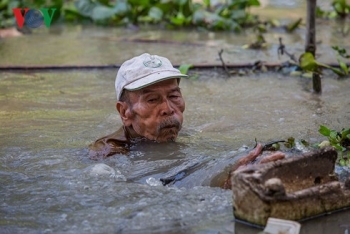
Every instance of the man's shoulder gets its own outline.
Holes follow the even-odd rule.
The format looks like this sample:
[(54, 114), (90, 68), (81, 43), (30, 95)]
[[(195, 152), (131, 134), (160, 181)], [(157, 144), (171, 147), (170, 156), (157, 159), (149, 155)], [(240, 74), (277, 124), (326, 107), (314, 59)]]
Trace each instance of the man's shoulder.
[(127, 154), (129, 150), (128, 151), (128, 147), (130, 143), (130, 141), (126, 135), (126, 134), (123, 127), (121, 127), (121, 128), (111, 134), (108, 135), (100, 138), (96, 140), (96, 141), (89, 145), (89, 157), (92, 159), (96, 159), (105, 158), (107, 157), (118, 153), (123, 154)]

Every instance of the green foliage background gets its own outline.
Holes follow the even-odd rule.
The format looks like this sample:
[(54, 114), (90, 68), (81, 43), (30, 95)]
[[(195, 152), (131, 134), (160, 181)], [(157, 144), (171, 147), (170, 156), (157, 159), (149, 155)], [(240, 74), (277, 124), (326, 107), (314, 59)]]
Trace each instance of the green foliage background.
[[(0, 0), (0, 28), (15, 26), (15, 19), (12, 10), (14, 8), (22, 8), (39, 9), (44, 7), (57, 9), (54, 16), (54, 22), (59, 22), (92, 23), (109, 26), (152, 24), (158, 24), (163, 25), (169, 28), (188, 27), (197, 27), (212, 30), (239, 30), (243, 27), (259, 24), (257, 17), (249, 13), (249, 8), (255, 6), (260, 6), (259, 0), (222, 0), (220, 4), (213, 5), (210, 0), (195, 1), (191, 0), (65, 0)], [(318, 16), (330, 18), (344, 18), (349, 16), (350, 7), (345, 0), (334, 0), (332, 3), (333, 11), (327, 12), (318, 9)]]
[(214, 6), (210, 5), (210, 0), (206, 0), (194, 2), (190, 0), (88, 0), (65, 1), (61, 0), (38, 0), (24, 1), (0, 0), (0, 27), (7, 27), (15, 25), (15, 20), (13, 15), (12, 8), (26, 8), (38, 9), (43, 7), (50, 8), (57, 8), (54, 21), (66, 21), (83, 23), (90, 22), (102, 25), (109, 25), (114, 26), (119, 25), (162, 24), (171, 28), (192, 26), (215, 30), (238, 30), (245, 25), (254, 23), (255, 17), (248, 13), (247, 9), (252, 6), (260, 6), (259, 0), (233, 0)]

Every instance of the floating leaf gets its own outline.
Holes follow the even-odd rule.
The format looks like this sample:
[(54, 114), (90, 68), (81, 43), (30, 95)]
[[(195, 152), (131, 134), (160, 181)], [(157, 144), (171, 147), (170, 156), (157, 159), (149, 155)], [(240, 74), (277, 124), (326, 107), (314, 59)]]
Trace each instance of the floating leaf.
[(313, 72), (317, 70), (318, 66), (314, 57), (311, 52), (306, 52), (302, 54), (299, 59), (300, 67), (305, 71), (311, 71)]
[(325, 136), (330, 136), (330, 132), (332, 131), (325, 126), (321, 125), (319, 130), (319, 134), (320, 133)]
[(182, 74), (187, 74), (189, 69), (193, 67), (193, 65), (191, 64), (183, 64), (181, 65), (180, 65), (179, 69)]
[(297, 27), (298, 29), (298, 27), (301, 23), (302, 22), (302, 18), (299, 18), (299, 19), (287, 25), (286, 28), (288, 32), (293, 32)]

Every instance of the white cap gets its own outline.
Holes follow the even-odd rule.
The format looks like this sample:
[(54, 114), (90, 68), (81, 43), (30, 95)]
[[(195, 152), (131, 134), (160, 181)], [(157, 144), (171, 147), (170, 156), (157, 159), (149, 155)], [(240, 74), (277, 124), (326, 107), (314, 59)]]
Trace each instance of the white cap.
[(166, 79), (187, 77), (187, 75), (182, 74), (179, 70), (173, 67), (171, 63), (167, 58), (156, 55), (151, 55), (147, 53), (143, 54), (133, 58), (124, 62), (119, 69), (116, 77), (115, 84), (117, 98), (118, 102), (124, 89), (132, 91), (133, 90), (137, 90)]

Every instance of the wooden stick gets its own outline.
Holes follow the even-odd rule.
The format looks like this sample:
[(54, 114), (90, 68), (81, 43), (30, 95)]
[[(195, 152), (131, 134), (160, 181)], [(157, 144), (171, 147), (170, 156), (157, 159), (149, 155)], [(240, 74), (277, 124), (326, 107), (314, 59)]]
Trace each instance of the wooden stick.
[(220, 60), (224, 69), (228, 76), (230, 76), (230, 72), (229, 72), (227, 67), (222, 57), (222, 54), (224, 50), (222, 48), (218, 53)]
[[(309, 52), (313, 54), (314, 58), (315, 57), (316, 49), (316, 27), (315, 23), (316, 15), (316, 10), (317, 0), (307, 0), (307, 32), (306, 37), (305, 52)], [(319, 93), (321, 93), (322, 87), (320, 74), (313, 72), (313, 78), (312, 76), (313, 84), (313, 88), (314, 92)]]

